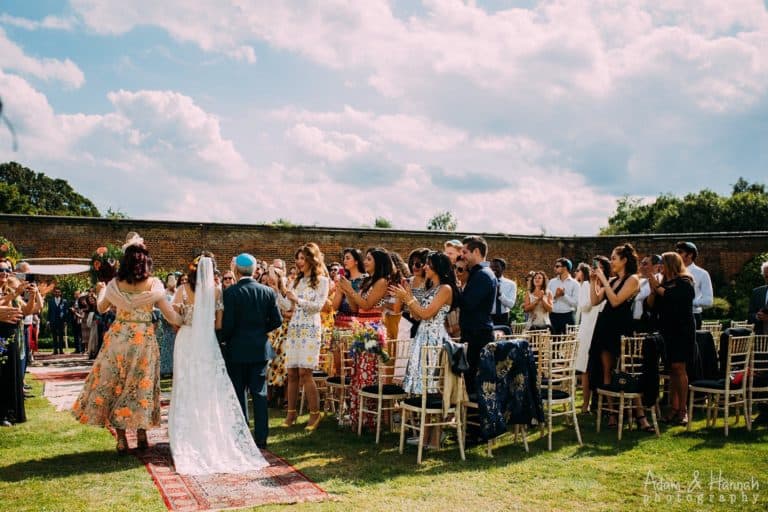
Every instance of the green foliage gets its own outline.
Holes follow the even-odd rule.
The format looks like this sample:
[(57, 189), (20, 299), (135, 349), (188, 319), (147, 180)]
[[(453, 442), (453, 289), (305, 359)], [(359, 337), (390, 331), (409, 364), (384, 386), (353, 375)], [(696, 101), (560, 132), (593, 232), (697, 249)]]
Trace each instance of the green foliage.
[(708, 320), (717, 320), (730, 318), (731, 310), (731, 304), (727, 299), (720, 297), (714, 297), (712, 307), (703, 310), (702, 317)]
[(128, 215), (119, 209), (114, 210), (109, 206), (104, 216), (104, 218), (116, 220), (125, 219), (129, 219)]
[(55, 279), (57, 285), (62, 291), (62, 296), (72, 303), (75, 291), (85, 291), (91, 289), (91, 283), (87, 274), (83, 273), (78, 274), (73, 274), (61, 276), (57, 276)]
[(427, 230), (444, 231), (448, 231), (453, 232), (457, 230), (458, 226), (458, 222), (451, 211), (447, 210), (436, 214), (427, 222)]
[(765, 282), (760, 269), (762, 263), (768, 260), (768, 252), (757, 255), (745, 265), (742, 270), (735, 280), (729, 291), (728, 299), (732, 306), (731, 317), (736, 320), (746, 320), (747, 316), (751, 294), (753, 289), (766, 283)]
[(686, 195), (682, 198), (669, 194), (662, 194), (653, 202), (645, 204), (641, 198), (625, 196), (617, 200), (616, 212), (609, 218), (607, 227), (601, 229), (600, 233), (606, 235), (648, 233), (678, 233), (765, 230), (765, 220), (768, 216), (768, 195), (763, 184), (750, 184), (740, 177), (732, 191), (732, 195), (725, 197), (707, 189)]
[(4, 213), (36, 215), (52, 215), (98, 217), (100, 213), (96, 207), (90, 200), (79, 194), (65, 180), (48, 178), (44, 173), (37, 173), (15, 162), (0, 163), (0, 212)]
[(22, 254), (18, 252), (14, 245), (11, 241), (0, 235), (0, 257), (9, 259), (12, 265), (14, 265), (23, 258)]
[(272, 226), (279, 227), (295, 227), (297, 226), (293, 222), (288, 219), (282, 217), (275, 220), (271, 223)]
[(376, 217), (375, 221), (374, 222), (374, 227), (377, 228), (390, 229), (393, 227), (391, 221), (383, 217)]

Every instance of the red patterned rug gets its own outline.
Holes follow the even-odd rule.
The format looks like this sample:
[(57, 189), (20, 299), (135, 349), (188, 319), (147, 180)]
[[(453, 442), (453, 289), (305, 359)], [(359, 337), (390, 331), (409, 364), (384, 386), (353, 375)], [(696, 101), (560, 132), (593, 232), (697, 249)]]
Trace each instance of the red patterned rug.
[[(188, 476), (175, 473), (168, 440), (167, 423), (168, 400), (164, 399), (161, 404), (162, 420), (160, 428), (148, 431), (150, 448), (146, 450), (132, 450), (133, 454), (144, 463), (170, 511), (191, 512), (251, 507), (268, 504), (288, 504), (331, 499), (329, 494), (283, 459), (267, 450), (262, 451), (270, 465), (259, 471), (236, 474), (221, 474), (201, 476)], [(49, 397), (53, 403), (74, 403), (85, 377), (82, 372), (36, 372), (31, 369), (37, 378), (53, 385), (55, 398)], [(128, 432), (129, 446), (136, 446), (135, 433)], [(70, 373), (66, 379), (64, 373)]]

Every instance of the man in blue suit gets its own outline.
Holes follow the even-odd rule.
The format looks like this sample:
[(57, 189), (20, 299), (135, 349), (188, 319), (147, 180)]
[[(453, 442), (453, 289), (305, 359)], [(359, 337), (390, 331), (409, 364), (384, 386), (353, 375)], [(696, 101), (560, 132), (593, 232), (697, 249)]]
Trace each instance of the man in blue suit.
[(227, 370), (246, 419), (248, 419), (246, 389), (250, 389), (253, 400), (254, 412), (254, 440), (259, 448), (266, 448), (268, 433), (267, 387), (266, 380), (269, 360), (274, 356), (267, 336), (269, 332), (281, 326), (282, 318), (277, 303), (277, 297), (274, 290), (257, 282), (252, 276), (256, 265), (256, 259), (249, 254), (243, 253), (234, 259), (232, 267), (237, 283), (227, 288), (223, 293), (224, 310), (222, 323), (221, 336)]
[(52, 333), (54, 354), (64, 354), (64, 336), (65, 326), (67, 322), (69, 310), (69, 306), (67, 302), (62, 296), (61, 289), (55, 288), (53, 291), (53, 297), (49, 299), (48, 306), (47, 321)]

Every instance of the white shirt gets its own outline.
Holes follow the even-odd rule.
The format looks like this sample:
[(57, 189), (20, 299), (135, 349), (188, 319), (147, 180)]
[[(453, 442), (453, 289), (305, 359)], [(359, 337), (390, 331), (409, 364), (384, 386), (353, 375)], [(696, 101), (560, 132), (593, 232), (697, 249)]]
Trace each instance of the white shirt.
[(514, 281), (504, 277), (502, 277), (498, 279), (499, 293), (499, 301), (501, 305), (501, 311), (496, 312), (496, 298), (494, 301), (491, 314), (504, 314), (514, 307), (517, 299), (517, 286)]
[[(640, 278), (640, 288), (638, 293), (635, 297), (633, 305), (633, 319), (638, 320), (642, 318), (644, 300), (651, 294), (651, 290), (649, 280), (646, 278)], [(655, 275), (657, 281), (662, 282), (663, 280), (660, 274)]]
[[(552, 279), (548, 282), (547, 289), (552, 293), (553, 299), (553, 306), (552, 313), (570, 313), (576, 310), (578, 304), (579, 288), (579, 283), (569, 275), (564, 281), (558, 276)], [(556, 298), (556, 292), (557, 288), (564, 288), (564, 295)]]
[(700, 313), (707, 308), (712, 307), (713, 303), (713, 289), (709, 273), (705, 270), (692, 262), (687, 268), (694, 280), (694, 284), (695, 296), (693, 302), (693, 313)]

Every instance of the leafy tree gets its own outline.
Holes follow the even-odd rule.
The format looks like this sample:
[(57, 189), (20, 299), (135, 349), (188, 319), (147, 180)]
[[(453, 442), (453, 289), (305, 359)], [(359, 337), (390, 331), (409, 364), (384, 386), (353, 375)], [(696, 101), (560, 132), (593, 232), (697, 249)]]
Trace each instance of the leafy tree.
[(98, 209), (90, 200), (79, 194), (65, 180), (48, 178), (44, 173), (37, 173), (15, 162), (0, 163), (0, 212), (35, 215), (55, 215), (96, 217), (100, 216)]
[(600, 230), (601, 234), (677, 233), (765, 230), (765, 220), (768, 216), (768, 195), (763, 184), (751, 184), (740, 177), (729, 196), (722, 196), (708, 189), (686, 195), (680, 198), (670, 194), (662, 194), (653, 202), (645, 204), (641, 198), (625, 196), (618, 200), (616, 211), (608, 220), (608, 226)]
[(383, 217), (376, 217), (375, 221), (374, 222), (374, 227), (377, 228), (391, 229), (392, 227), (392, 222), (389, 220)]
[(768, 261), (768, 252), (759, 254), (746, 263), (728, 292), (728, 299), (732, 306), (731, 317), (736, 320), (745, 320), (747, 316), (752, 290), (757, 287), (765, 284), (760, 268), (763, 262)]
[(451, 211), (445, 210), (447, 211), (440, 212), (436, 214), (427, 222), (427, 230), (444, 231), (456, 231), (458, 226), (458, 222)]
[(120, 209), (116, 209), (114, 210), (109, 206), (104, 216), (104, 218), (116, 220), (123, 219), (129, 219), (128, 215)]
[(275, 220), (271, 223), (272, 226), (279, 227), (294, 227), (297, 225), (288, 219), (282, 217)]

